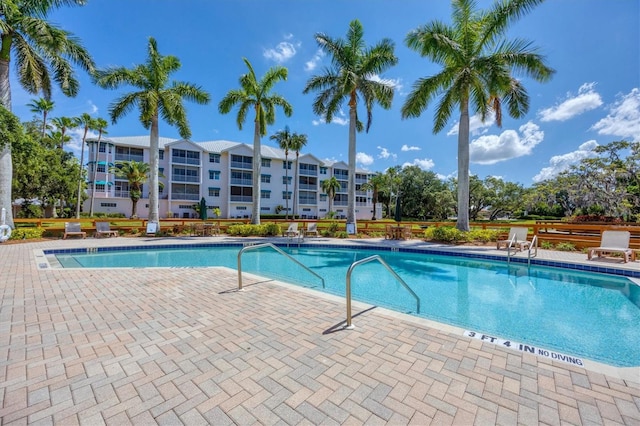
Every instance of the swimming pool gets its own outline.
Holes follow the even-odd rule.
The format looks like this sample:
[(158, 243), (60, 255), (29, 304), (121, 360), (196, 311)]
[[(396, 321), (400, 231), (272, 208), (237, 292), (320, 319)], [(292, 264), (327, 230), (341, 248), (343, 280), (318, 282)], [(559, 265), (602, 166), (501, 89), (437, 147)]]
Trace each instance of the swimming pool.
[[(626, 277), (608, 275), (534, 265), (510, 264), (500, 261), (436, 254), (425, 251), (356, 250), (325, 246), (320, 248), (302, 246), (298, 248), (281, 248), (324, 278), (326, 289), (319, 279), (272, 249), (264, 248), (244, 253), (242, 259), (243, 271), (317, 289), (338, 295), (344, 295), (347, 268), (355, 261), (379, 254), (421, 299), (421, 311), (417, 314), (415, 300), (381, 264), (374, 262), (359, 266), (352, 274), (352, 290), (354, 299), (468, 329), (618, 366), (640, 366), (640, 287)], [(92, 253), (83, 252), (55, 253), (57, 260), (63, 267), (103, 268), (126, 267), (183, 267), (224, 266), (236, 269), (239, 245), (199, 245), (176, 248), (102, 250)]]

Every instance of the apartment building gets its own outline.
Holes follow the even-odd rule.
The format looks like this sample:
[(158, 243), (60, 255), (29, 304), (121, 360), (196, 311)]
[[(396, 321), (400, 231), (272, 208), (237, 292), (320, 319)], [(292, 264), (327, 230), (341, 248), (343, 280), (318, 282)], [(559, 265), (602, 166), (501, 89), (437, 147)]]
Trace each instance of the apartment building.
[[(223, 140), (197, 142), (160, 137), (159, 143), (159, 169), (161, 186), (159, 190), (159, 213), (161, 218), (197, 218), (194, 207), (203, 197), (210, 209), (219, 208), (221, 218), (250, 218), (252, 211), (253, 189), (253, 148), (248, 144)], [(325, 218), (329, 211), (329, 198), (322, 191), (320, 183), (334, 175), (341, 184), (332, 203), (332, 209), (338, 218), (345, 218), (347, 214), (348, 195), (347, 191), (348, 165), (343, 162), (326, 162), (309, 153), (301, 154), (297, 160), (294, 153), (285, 161), (284, 150), (262, 144), (261, 183), (260, 194), (261, 214), (284, 214), (288, 201), (289, 214), (295, 214), (304, 219)], [(131, 214), (131, 203), (128, 180), (113, 175), (113, 167), (124, 161), (150, 162), (149, 137), (150, 136), (102, 138), (99, 143), (97, 139), (88, 139), (88, 195), (90, 196), (95, 183), (94, 212)], [(370, 173), (364, 170), (356, 170), (356, 219), (370, 219), (373, 213), (372, 192), (360, 188), (371, 177)], [(148, 218), (148, 185), (143, 185), (142, 197), (137, 204), (137, 217)], [(89, 211), (89, 199), (84, 202), (83, 211)]]

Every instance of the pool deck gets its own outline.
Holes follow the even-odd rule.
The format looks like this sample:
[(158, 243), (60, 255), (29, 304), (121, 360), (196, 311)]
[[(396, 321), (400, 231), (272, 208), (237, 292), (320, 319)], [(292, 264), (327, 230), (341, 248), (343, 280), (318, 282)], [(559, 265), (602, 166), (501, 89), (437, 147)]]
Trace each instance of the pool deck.
[[(344, 330), (345, 300), (250, 275), (243, 277), (244, 291), (239, 292), (237, 272), (224, 268), (58, 269), (44, 266), (43, 249), (156, 244), (186, 244), (227, 241), (263, 241), (225, 237), (157, 238), (120, 238), (58, 240), (17, 244), (0, 244), (0, 425), (19, 424), (147, 425), (250, 424), (488, 424), (640, 424), (640, 368), (617, 368), (586, 361), (584, 368), (463, 336), (461, 329), (361, 304), (354, 304), (354, 330)], [(623, 264), (617, 259), (586, 260), (586, 254), (539, 250), (538, 258), (640, 271), (640, 261)], [(324, 243), (443, 248), (416, 240), (400, 241), (311, 238), (307, 243)], [(492, 247), (464, 247), (447, 249), (504, 256)]]

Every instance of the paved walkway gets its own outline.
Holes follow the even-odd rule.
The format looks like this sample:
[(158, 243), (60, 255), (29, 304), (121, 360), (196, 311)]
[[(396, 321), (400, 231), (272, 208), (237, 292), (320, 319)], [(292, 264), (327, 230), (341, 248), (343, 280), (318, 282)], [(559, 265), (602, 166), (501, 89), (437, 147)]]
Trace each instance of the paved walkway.
[[(160, 243), (161, 239), (121, 238), (95, 239), (0, 245), (0, 424), (171, 425), (224, 424), (489, 424), (640, 424), (640, 369), (587, 369), (515, 351), (461, 335), (452, 328), (379, 309), (356, 306), (356, 330), (343, 330), (338, 325), (344, 317), (344, 300), (250, 276), (242, 280), (247, 291), (237, 292), (237, 273), (223, 268), (194, 268), (82, 270), (39, 269), (34, 251), (49, 248)], [(355, 240), (354, 244), (422, 244), (415, 241), (400, 242)], [(208, 238), (174, 239), (165, 242), (203, 242)], [(568, 255), (541, 251), (539, 257)], [(584, 261), (585, 255), (571, 254), (574, 261)], [(640, 261), (626, 267), (640, 269)]]

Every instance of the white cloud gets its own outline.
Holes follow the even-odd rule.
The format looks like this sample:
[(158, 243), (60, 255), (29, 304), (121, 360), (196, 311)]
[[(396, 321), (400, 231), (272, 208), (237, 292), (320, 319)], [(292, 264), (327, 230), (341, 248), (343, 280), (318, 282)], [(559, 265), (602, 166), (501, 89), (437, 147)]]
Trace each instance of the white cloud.
[(380, 77), (380, 76), (376, 74), (369, 77), (370, 80), (387, 84), (393, 87), (397, 92), (401, 92), (403, 88), (402, 81), (400, 78), (396, 79), (384, 79)]
[[(483, 122), (480, 114), (477, 114), (471, 117), (470, 116), (469, 130), (471, 135), (477, 135), (486, 133), (491, 126), (495, 123), (494, 113), (490, 111)], [(447, 136), (457, 135), (459, 131), (459, 121), (456, 121), (450, 130), (447, 132)]]
[(274, 47), (276, 48), (266, 49), (263, 51), (263, 55), (265, 58), (273, 60), (278, 63), (283, 63), (295, 56), (296, 52), (296, 47), (291, 42), (283, 41)]
[(374, 161), (373, 157), (367, 154), (362, 152), (358, 152), (356, 155), (356, 162), (364, 167), (371, 165)]
[(397, 155), (387, 150), (389, 149), (379, 146), (376, 148), (380, 150), (380, 153), (378, 154), (378, 158), (387, 159), (391, 157), (391, 158), (396, 159), (397, 157)]
[(566, 99), (559, 104), (542, 110), (538, 113), (542, 122), (555, 121), (565, 121), (570, 119), (587, 111), (592, 110), (602, 105), (602, 100), (600, 95), (594, 89), (595, 83), (584, 83), (579, 89), (576, 97), (568, 92)]
[(507, 130), (498, 135), (490, 135), (482, 136), (470, 143), (470, 162), (478, 164), (489, 165), (530, 154), (535, 146), (539, 144), (544, 138), (544, 132), (539, 129), (539, 126), (531, 122), (527, 122), (518, 129), (520, 134), (514, 130)]
[[(80, 158), (80, 153), (82, 145), (82, 139), (84, 135), (84, 128), (76, 128), (67, 130), (66, 134), (71, 137), (71, 140), (64, 145), (64, 150), (73, 153), (76, 157)], [(87, 139), (92, 138), (97, 138), (99, 133), (89, 130), (86, 137)], [(86, 164), (87, 158), (87, 149), (85, 145), (85, 153), (84, 160)]]
[[(338, 113), (338, 116), (333, 115), (335, 116), (332, 118), (331, 124), (336, 124), (344, 126), (348, 124), (350, 122), (349, 121), (344, 112), (344, 111), (340, 110)], [(321, 125), (322, 124), (326, 124), (326, 120), (322, 119), (323, 120), (312, 120), (312, 124), (315, 126)]]
[(599, 134), (615, 136), (623, 138), (629, 138), (635, 141), (640, 140), (640, 90), (634, 87), (631, 92), (625, 95), (619, 95), (619, 99), (609, 108), (610, 111), (608, 115), (593, 125), (591, 129), (597, 130)]
[(322, 50), (318, 49), (314, 55), (309, 61), (305, 62), (304, 70), (307, 71), (313, 71), (318, 65), (321, 61), (325, 54)]
[(560, 173), (568, 169), (571, 165), (579, 163), (583, 159), (595, 156), (594, 150), (598, 145), (595, 140), (590, 140), (580, 145), (576, 151), (571, 152), (564, 154), (551, 157), (549, 161), (550, 166), (542, 169), (538, 174), (533, 177), (533, 182), (540, 182), (548, 179), (552, 179)]
[(92, 115), (97, 113), (98, 111), (98, 107), (90, 100), (89, 100), (86, 102), (89, 107), (89, 114), (91, 114)]
[(425, 158), (423, 159), (414, 159), (413, 162), (405, 162), (402, 166), (403, 168), (409, 166), (417, 166), (423, 170), (429, 170), (434, 167), (435, 163), (432, 159)]
[(401, 147), (401, 151), (405, 152), (412, 151), (419, 151), (422, 149), (419, 147), (413, 146), (409, 146), (405, 144)]

